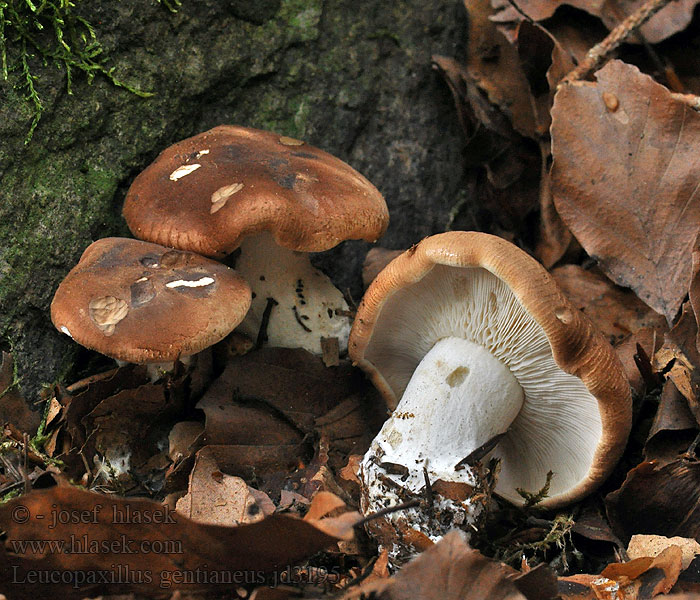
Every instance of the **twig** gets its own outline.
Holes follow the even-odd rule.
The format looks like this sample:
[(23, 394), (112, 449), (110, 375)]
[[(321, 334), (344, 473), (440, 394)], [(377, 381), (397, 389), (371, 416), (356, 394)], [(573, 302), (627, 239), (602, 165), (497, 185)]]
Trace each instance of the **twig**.
[(394, 506), (385, 508), (371, 514), (354, 524), (353, 528), (359, 528), (366, 524), (366, 523), (389, 514), (403, 510), (420, 506), (424, 499), (416, 498)]
[(526, 20), (530, 23), (534, 25), (535, 21), (526, 13), (525, 13), (515, 1), (516, 0), (508, 0), (510, 5)]
[(260, 349), (267, 340), (267, 329), (271, 313), (274, 307), (278, 305), (278, 303), (273, 297), (269, 297), (261, 319), (261, 323), (256, 340), (255, 349)]
[(498, 434), (474, 450), (466, 457), (461, 460), (454, 466), (454, 470), (458, 471), (462, 470), (466, 467), (472, 467), (494, 449), (501, 440), (510, 430), (505, 431), (505, 432)]
[(699, 433), (689, 447), (684, 455), (684, 459), (689, 460), (696, 460), (695, 453), (699, 443), (700, 445), (700, 433)]
[(562, 80), (559, 85), (586, 78), (597, 66), (600, 62), (608, 56), (632, 34), (655, 14), (666, 6), (672, 0), (648, 0), (641, 7), (612, 30), (604, 40), (590, 49), (581, 63)]
[(425, 484), (425, 492), (424, 490), (426, 513), (427, 511), (429, 519), (431, 522), (434, 517), (434, 497), (432, 487), (427, 469), (424, 465), (423, 469), (423, 473)]
[(28, 454), (29, 436), (26, 432), (23, 435), (23, 457), (22, 474), (24, 482), (24, 493), (28, 493), (31, 485), (28, 474)]

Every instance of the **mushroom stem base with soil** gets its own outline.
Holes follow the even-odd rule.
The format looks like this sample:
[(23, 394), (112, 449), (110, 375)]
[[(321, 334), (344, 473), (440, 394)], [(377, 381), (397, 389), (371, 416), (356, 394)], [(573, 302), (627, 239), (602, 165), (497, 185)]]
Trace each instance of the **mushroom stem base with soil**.
[(348, 306), (339, 290), (334, 286), (329, 278), (312, 266), (307, 253), (293, 251), (278, 246), (271, 234), (263, 233), (245, 238), (240, 247), (241, 253), (236, 264), (236, 271), (247, 280), (253, 291), (253, 298), (250, 310), (238, 330), (253, 339), (257, 337), (269, 297), (278, 302), (271, 312), (267, 326), (268, 346), (299, 347), (316, 354), (322, 354), (321, 338), (337, 337), (341, 351), (346, 348), (351, 324), (347, 316)]
[[(362, 508), (365, 513), (381, 510), (387, 505), (387, 500), (401, 502), (395, 490), (400, 489), (410, 494), (420, 494), (426, 485), (424, 472), (431, 483), (438, 482), (464, 484), (467, 490), (477, 483), (469, 467), (458, 466), (463, 459), (495, 437), (506, 432), (521, 410), (524, 399), (523, 389), (507, 366), (485, 348), (471, 341), (455, 337), (447, 337), (437, 341), (416, 368), (395, 411), (374, 440), (362, 463), (361, 472), (365, 491)], [(442, 501), (443, 512), (450, 510), (449, 519), (432, 520), (425, 510), (417, 508), (411, 510), (410, 526), (420, 530), (435, 541), (454, 526), (465, 525), (472, 521), (476, 508), (472, 507), (466, 494), (462, 503), (446, 499)], [(408, 521), (406, 513), (396, 513), (387, 517), (401, 528), (401, 520)]]

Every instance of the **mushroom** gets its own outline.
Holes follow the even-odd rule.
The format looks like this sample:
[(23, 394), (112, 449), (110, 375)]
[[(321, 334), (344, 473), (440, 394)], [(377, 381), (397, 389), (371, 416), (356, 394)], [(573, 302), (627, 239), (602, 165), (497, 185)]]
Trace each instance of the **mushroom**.
[[(540, 506), (555, 507), (575, 501), (601, 484), (622, 453), (631, 425), (631, 392), (616, 354), (583, 314), (574, 308), (541, 265), (509, 242), (487, 234), (471, 232), (450, 232), (427, 238), (392, 261), (373, 281), (360, 305), (349, 341), (349, 356), (368, 374), (393, 412), (372, 443), (361, 464), (360, 474), (363, 484), (362, 507), (367, 514), (421, 493), (425, 485), (424, 469), (430, 482), (452, 489), (468, 490), (477, 483), (475, 474), (465, 459), (477, 451), (494, 447), (491, 455), (500, 458), (500, 472), (494, 492), (514, 504), (524, 503), (518, 489), (536, 492), (544, 487), (549, 471), (553, 472), (548, 496)], [(442, 518), (432, 520), (421, 508), (392, 514), (375, 526), (373, 532), (386, 547), (415, 533), (414, 528), (435, 540), (453, 526), (472, 522), (479, 510), (464, 496), (441, 499)], [(393, 550), (408, 550), (399, 543)]]
[(152, 363), (157, 367), (197, 353), (222, 339), (240, 323), (250, 306), (251, 292), (245, 281), (229, 267), (190, 252), (175, 250), (138, 240), (119, 238), (105, 238), (92, 243), (84, 252), (79, 262), (69, 273), (57, 289), (51, 305), (51, 318), (57, 329), (84, 346), (121, 361), (136, 363)]
[[(301, 141), (271, 133), (243, 127), (220, 126), (170, 146), (136, 178), (126, 197), (123, 214), (133, 234), (142, 239), (219, 258), (241, 248), (236, 267), (253, 288), (253, 305), (241, 328), (242, 332), (255, 338), (268, 310), (267, 336), (271, 345), (302, 347), (320, 355), (322, 337), (338, 337), (342, 348), (346, 345), (350, 327), (347, 304), (330, 279), (311, 266), (307, 253), (325, 251), (348, 239), (374, 241), (383, 234), (388, 224), (388, 211), (382, 196), (370, 182), (344, 162)], [(270, 297), (278, 304), (269, 312)]]

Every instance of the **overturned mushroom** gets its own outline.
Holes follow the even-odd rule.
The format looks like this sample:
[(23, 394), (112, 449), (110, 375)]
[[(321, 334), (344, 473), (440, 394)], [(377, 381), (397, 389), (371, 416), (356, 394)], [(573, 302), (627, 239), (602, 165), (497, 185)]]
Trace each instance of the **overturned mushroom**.
[(322, 337), (337, 337), (344, 348), (350, 329), (347, 303), (328, 278), (311, 266), (307, 253), (325, 251), (345, 240), (362, 239), (373, 241), (383, 234), (388, 224), (388, 212), (382, 196), (370, 182), (344, 162), (303, 142), (268, 132), (243, 127), (221, 126), (177, 143), (164, 151), (134, 182), (127, 195), (123, 212), (131, 231), (138, 238), (215, 257), (223, 257), (240, 247), (241, 252), (236, 267), (251, 285), (254, 297), (251, 309), (240, 329), (245, 333), (256, 338), (270, 297), (277, 303), (269, 314), (267, 336), (271, 345), (302, 347), (320, 355)]
[[(572, 306), (543, 267), (515, 246), (491, 235), (471, 232), (450, 232), (426, 239), (391, 262), (375, 279), (362, 301), (349, 340), (350, 357), (368, 373), (393, 411), (363, 459), (360, 475), (363, 482), (363, 511), (372, 512), (420, 493), (425, 485), (424, 468), (431, 483), (474, 486), (476, 477), (465, 460), (477, 449), (495, 447), (491, 455), (500, 458), (501, 468), (495, 492), (515, 504), (524, 502), (517, 488), (534, 492), (543, 488), (549, 471), (553, 472), (549, 493), (542, 506), (553, 507), (571, 502), (592, 491), (605, 479), (621, 454), (632, 422), (630, 389), (615, 353), (584, 315)], [(419, 509), (393, 514), (373, 530), (389, 549), (415, 528), (434, 539), (455, 526), (473, 521), (475, 510), (466, 497), (441, 500), (442, 520), (431, 519)]]
[(96, 241), (85, 250), (79, 262), (68, 274), (57, 290), (51, 305), (51, 317), (56, 328), (84, 346), (119, 360), (134, 363), (168, 363), (192, 355), (221, 340), (243, 319), (250, 304), (251, 292), (245, 281), (230, 268), (198, 255), (132, 239), (107, 238)]

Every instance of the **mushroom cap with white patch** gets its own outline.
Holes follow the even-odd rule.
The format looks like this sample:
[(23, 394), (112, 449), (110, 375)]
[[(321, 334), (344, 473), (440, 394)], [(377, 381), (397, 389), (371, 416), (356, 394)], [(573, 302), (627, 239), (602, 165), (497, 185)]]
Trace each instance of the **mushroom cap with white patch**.
[(170, 249), (156, 244), (126, 238), (105, 238), (92, 243), (84, 252), (80, 260), (58, 287), (51, 305), (51, 317), (55, 327), (84, 346), (120, 360), (136, 363), (166, 362), (194, 354), (221, 340), (242, 321), (251, 303), (250, 287), (235, 271), (224, 265), (190, 252)]
[(214, 257), (222, 257), (237, 249), (244, 237), (266, 231), (270, 232), (279, 246), (295, 251), (316, 252), (328, 250), (344, 240), (359, 239), (374, 241), (384, 233), (388, 224), (388, 210), (381, 194), (367, 179), (341, 160), (304, 142), (269, 132), (244, 127), (223, 125), (181, 141), (164, 150), (135, 180), (127, 193), (123, 213), (129, 227), (137, 238)]
[[(427, 238), (392, 261), (371, 284), (360, 305), (349, 341), (349, 357), (367, 372), (393, 411), (408, 386), (419, 389), (412, 378), (422, 360), (432, 350), (441, 365), (447, 339), (469, 342), (485, 349), (513, 375), (525, 395), (513, 421), (501, 426), (508, 431), (495, 448), (494, 455), (501, 458), (501, 471), (495, 492), (514, 503), (523, 503), (516, 487), (533, 492), (542, 488), (549, 470), (554, 473), (549, 492), (541, 506), (554, 507), (574, 501), (599, 486), (621, 456), (631, 425), (631, 392), (616, 354), (587, 318), (568, 301), (546, 270), (527, 254), (503, 239), (477, 232), (450, 232)], [(401, 437), (400, 427), (418, 430), (420, 424), (399, 425), (397, 419), (390, 434)], [(423, 389), (417, 397), (437, 396)], [(460, 358), (449, 359), (457, 366)], [(478, 383), (480, 373), (472, 373)], [(428, 453), (440, 451), (430, 446)], [(490, 431), (482, 443), (495, 433)]]

